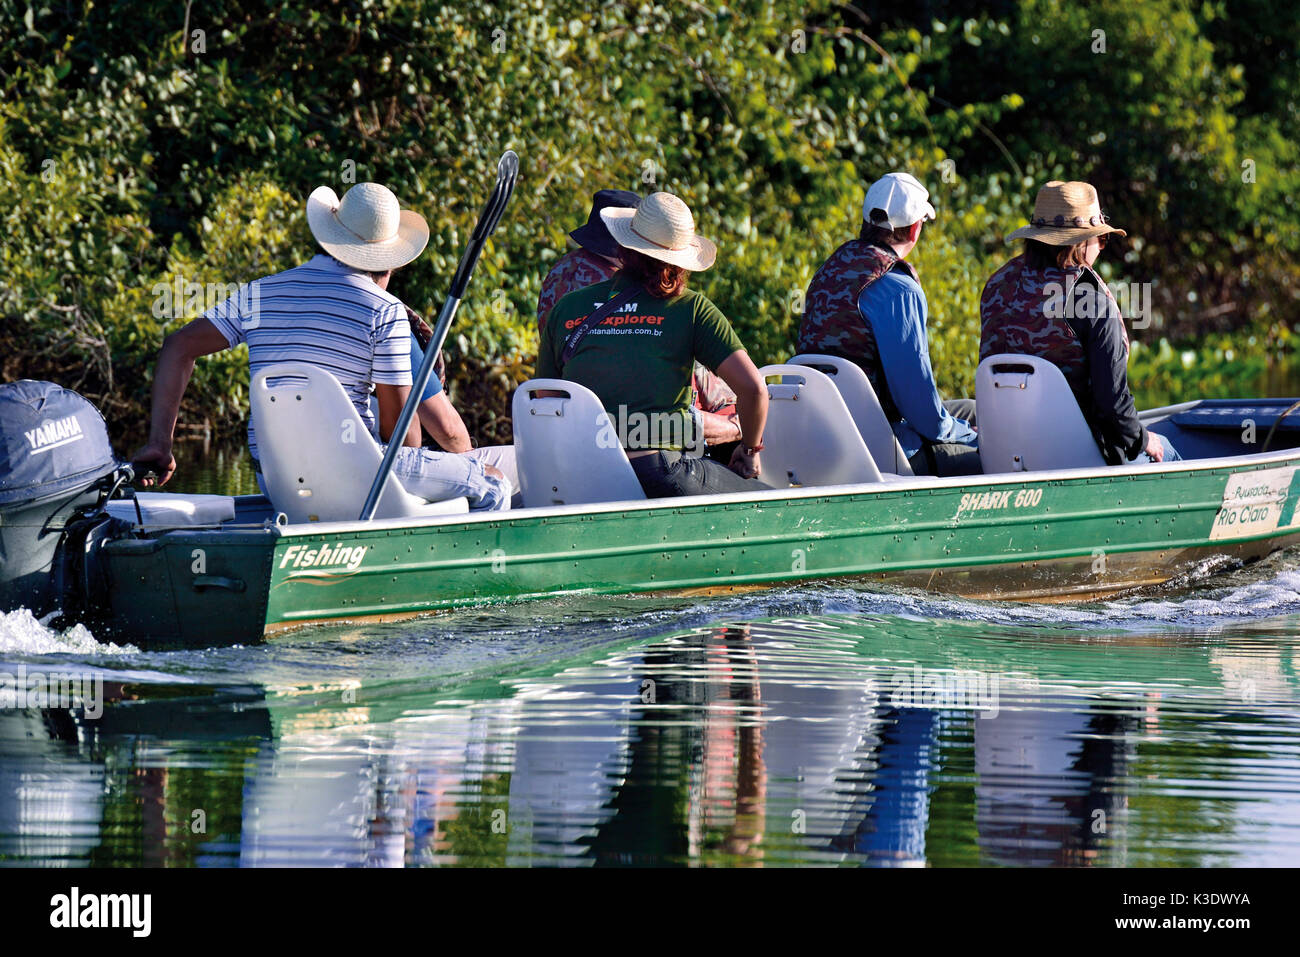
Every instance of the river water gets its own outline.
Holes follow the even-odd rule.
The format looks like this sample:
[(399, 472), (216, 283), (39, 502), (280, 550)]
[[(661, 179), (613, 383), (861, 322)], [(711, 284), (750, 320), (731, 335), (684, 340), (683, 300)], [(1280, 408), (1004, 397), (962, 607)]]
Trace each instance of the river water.
[[(1296, 865), (1300, 859), (1300, 554), (1290, 553), (1209, 580), (1113, 602), (1054, 606), (983, 603), (843, 581), (723, 599), (583, 598), (465, 610), (400, 624), (311, 628), (260, 646), (154, 653), (104, 644), (82, 627), (56, 633), (21, 611), (0, 618), (0, 672), (99, 678), (102, 690), (90, 707), (0, 707), (0, 863), (71, 865), (615, 866)], [(236, 456), (194, 471), (185, 490), (243, 490), (252, 481)]]

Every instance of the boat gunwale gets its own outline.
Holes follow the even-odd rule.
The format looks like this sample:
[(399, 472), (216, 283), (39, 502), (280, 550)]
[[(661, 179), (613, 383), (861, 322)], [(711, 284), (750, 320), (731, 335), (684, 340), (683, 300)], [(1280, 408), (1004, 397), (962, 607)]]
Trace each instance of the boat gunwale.
[(360, 532), (429, 529), (577, 517), (630, 512), (773, 504), (821, 498), (837, 498), (942, 489), (1103, 479), (1109, 481), (1199, 471), (1245, 471), (1293, 461), (1300, 463), (1300, 447), (1240, 456), (1229, 456), (1164, 463), (985, 474), (949, 477), (911, 476), (892, 481), (846, 485), (795, 487), (757, 491), (527, 508), (505, 511), (484, 511), (449, 515), (277, 525), (281, 541), (302, 537), (355, 534)]

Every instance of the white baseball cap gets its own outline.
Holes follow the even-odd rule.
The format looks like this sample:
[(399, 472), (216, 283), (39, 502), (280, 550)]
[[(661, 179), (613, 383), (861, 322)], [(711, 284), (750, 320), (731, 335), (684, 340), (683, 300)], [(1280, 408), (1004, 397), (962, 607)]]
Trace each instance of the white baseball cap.
[[(929, 193), (915, 177), (905, 172), (891, 172), (878, 179), (867, 191), (863, 206), (863, 218), (865, 223), (891, 229), (903, 228), (920, 221), (936, 219), (936, 210), (928, 201)], [(883, 221), (872, 219), (871, 212), (876, 209), (884, 210), (887, 218)]]

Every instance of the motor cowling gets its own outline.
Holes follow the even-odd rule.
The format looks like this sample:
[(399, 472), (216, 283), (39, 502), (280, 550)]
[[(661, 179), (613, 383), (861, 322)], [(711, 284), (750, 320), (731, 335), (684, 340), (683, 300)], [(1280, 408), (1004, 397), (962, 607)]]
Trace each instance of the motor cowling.
[(42, 616), (60, 605), (62, 600), (58, 558), (69, 526), (100, 501), (122, 467), (113, 454), (103, 417), (91, 403), (76, 393), (51, 382), (22, 380), (0, 385), (0, 612), (25, 607)]

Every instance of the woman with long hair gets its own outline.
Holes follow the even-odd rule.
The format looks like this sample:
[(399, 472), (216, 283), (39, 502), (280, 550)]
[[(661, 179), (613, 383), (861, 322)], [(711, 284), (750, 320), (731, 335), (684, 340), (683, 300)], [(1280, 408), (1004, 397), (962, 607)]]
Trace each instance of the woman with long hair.
[(987, 282), (981, 298), (981, 360), (1002, 353), (1033, 355), (1049, 360), (1062, 371), (1108, 465), (1129, 463), (1144, 453), (1151, 462), (1180, 459), (1167, 439), (1147, 431), (1138, 418), (1127, 375), (1129, 343), (1123, 317), (1112, 293), (1092, 267), (1111, 236), (1126, 236), (1101, 211), (1096, 190), (1089, 183), (1051, 181), (1039, 190), (1030, 224), (1009, 234), (1008, 241), (1024, 239), (1023, 251), (998, 270)]
[[(717, 257), (714, 243), (696, 234), (692, 213), (680, 198), (660, 191), (644, 199), (636, 208), (602, 208), (600, 217), (619, 246), (621, 267), (611, 279), (570, 293), (553, 306), (543, 325), (536, 375), (572, 380), (593, 390), (610, 416), (646, 495), (650, 498), (769, 488), (758, 479), (768, 399), (764, 382), (724, 314), (705, 296), (688, 288), (689, 274), (709, 268)], [(736, 393), (741, 439), (728, 465), (687, 453), (702, 451), (704, 440), (690, 411), (692, 365), (697, 360), (720, 377)]]

